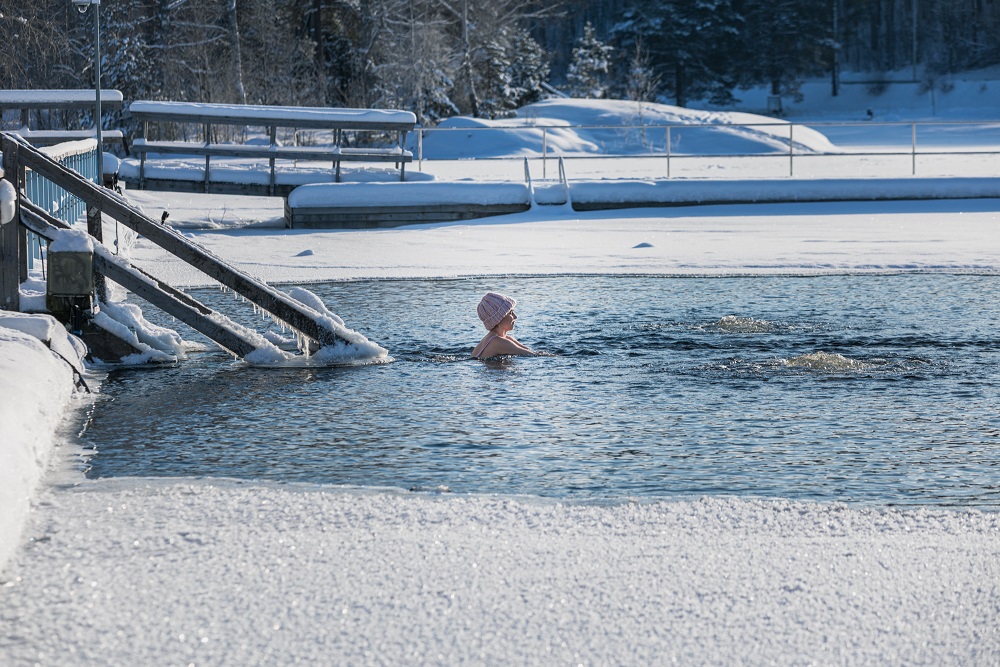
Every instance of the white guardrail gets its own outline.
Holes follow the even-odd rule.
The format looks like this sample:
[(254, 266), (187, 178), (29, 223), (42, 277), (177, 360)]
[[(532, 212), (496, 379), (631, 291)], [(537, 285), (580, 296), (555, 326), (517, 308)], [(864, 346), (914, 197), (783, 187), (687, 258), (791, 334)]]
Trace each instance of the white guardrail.
[[(923, 171), (934, 171), (933, 164), (940, 165), (944, 158), (965, 156), (989, 160), (992, 172), (984, 172), (981, 163), (969, 164), (968, 168), (975, 176), (1000, 172), (1000, 121), (968, 121), (880, 122), (876, 121), (787, 123), (781, 121), (747, 124), (551, 125), (416, 128), (414, 152), (420, 170), (426, 162), (460, 161), (464, 164), (483, 161), (515, 161), (518, 167), (524, 159), (541, 166), (543, 179), (562, 157), (566, 162), (605, 161), (604, 171), (608, 170), (606, 161), (641, 160), (662, 162), (661, 172), (667, 179), (682, 170), (685, 163), (729, 164), (738, 167), (731, 173), (713, 173), (712, 177), (741, 176), (760, 165), (739, 167), (742, 161), (771, 161), (773, 176), (807, 176), (802, 167), (804, 163), (854, 158), (851, 166), (844, 168), (845, 173), (856, 176), (867, 175), (854, 171), (859, 159), (868, 162), (875, 174), (884, 175), (882, 169), (889, 168), (898, 176), (904, 169), (915, 176), (920, 165)], [(491, 145), (506, 135), (529, 149), (516, 155), (485, 157), (447, 157), (432, 149), (425, 152), (425, 143), (440, 133), (466, 133), (470, 154), (481, 136), (484, 144)], [(697, 135), (722, 132), (745, 139), (755, 138), (774, 145), (773, 151), (741, 152), (681, 150), (685, 144), (697, 143)], [(559, 150), (559, 136), (568, 132), (600, 137), (604, 145), (594, 152)], [(828, 150), (809, 146), (818, 131), (832, 143)], [(785, 168), (772, 168), (778, 160)]]

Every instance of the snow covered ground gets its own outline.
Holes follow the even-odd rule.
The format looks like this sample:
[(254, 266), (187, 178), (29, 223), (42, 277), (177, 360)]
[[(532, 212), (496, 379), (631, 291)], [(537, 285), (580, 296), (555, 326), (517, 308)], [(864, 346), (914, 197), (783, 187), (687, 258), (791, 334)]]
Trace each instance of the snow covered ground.
[[(976, 512), (885, 509), (727, 498), (598, 506), (554, 503), (537, 499), (417, 494), (391, 490), (256, 484), (223, 480), (81, 479), (74, 446), (63, 443), (49, 456), (67, 410), (87, 404), (68, 398), (72, 379), (65, 362), (1, 327), (0, 368), (3, 405), (4, 453), (18, 443), (14, 471), (27, 475), (15, 503), (34, 502), (22, 536), (20, 517), (3, 515), (0, 558), (9, 553), (0, 590), (0, 664), (381, 664), (385, 663), (480, 664), (996, 664), (1000, 659), (1000, 516)], [(217, 254), (273, 283), (388, 277), (536, 274), (721, 274), (1000, 271), (1000, 199), (705, 206), (579, 214), (556, 206), (479, 222), (367, 231), (288, 231), (280, 228), (280, 200), (130, 192), (129, 197), (154, 216), (167, 209), (172, 222)], [(109, 224), (104, 238), (120, 240), (138, 264), (178, 285), (206, 285), (204, 278)], [(44, 395), (52, 409), (41, 415), (28, 409)], [(55, 459), (47, 483), (36, 484), (47, 458)]]

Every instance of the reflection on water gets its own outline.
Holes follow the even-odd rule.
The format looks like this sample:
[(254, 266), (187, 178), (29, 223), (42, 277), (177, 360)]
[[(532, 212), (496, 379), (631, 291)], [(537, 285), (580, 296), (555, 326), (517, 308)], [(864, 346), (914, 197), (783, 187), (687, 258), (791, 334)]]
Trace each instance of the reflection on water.
[[(382, 281), (309, 286), (351, 326), (389, 349), (396, 362), (381, 367), (254, 369), (208, 352), (175, 367), (114, 372), (106, 382), (85, 436), (96, 448), (90, 476), (213, 476), (596, 499), (727, 494), (872, 503), (954, 505), (996, 509), (1000, 504), (999, 336), (994, 329), (1000, 310), (995, 297), (1000, 277), (915, 275), (904, 276), (708, 278), (576, 277), (432, 281)], [(518, 297), (518, 338), (558, 356), (484, 362), (467, 358), (481, 334), (474, 310), (481, 294), (492, 288)], [(206, 289), (198, 298), (226, 298)]]

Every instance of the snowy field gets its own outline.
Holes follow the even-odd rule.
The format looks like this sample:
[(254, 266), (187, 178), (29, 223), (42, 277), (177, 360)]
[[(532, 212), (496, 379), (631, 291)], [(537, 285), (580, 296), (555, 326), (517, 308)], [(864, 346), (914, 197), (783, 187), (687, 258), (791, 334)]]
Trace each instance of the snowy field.
[[(188, 664), (859, 664), (996, 665), (1000, 657), (1000, 516), (972, 511), (909, 510), (716, 497), (688, 502), (647, 502), (596, 506), (507, 497), (407, 493), (399, 490), (256, 484), (224, 480), (82, 479), (78, 452), (63, 433), (90, 403), (69, 395), (73, 372), (18, 330), (0, 329), (0, 386), (3, 390), (3, 472), (20, 515), (0, 523), (4, 582), (0, 592), (0, 665)], [(281, 230), (281, 202), (264, 199), (144, 193), (128, 195), (154, 217), (168, 209), (171, 221), (213, 252), (272, 283), (483, 275), (614, 274), (705, 275), (1000, 271), (1000, 199), (709, 206), (580, 214), (558, 207), (471, 223), (428, 224), (373, 232)], [(137, 264), (179, 285), (204, 285), (205, 280), (138, 239), (130, 251)], [(104, 238), (134, 242), (109, 224)], [(36, 480), (48, 464), (47, 482)]]

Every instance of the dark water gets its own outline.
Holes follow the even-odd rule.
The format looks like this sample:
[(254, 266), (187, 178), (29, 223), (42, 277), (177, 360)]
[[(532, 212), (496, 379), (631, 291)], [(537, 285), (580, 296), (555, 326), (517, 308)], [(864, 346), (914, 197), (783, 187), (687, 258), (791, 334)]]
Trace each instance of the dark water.
[[(715, 494), (887, 504), (1000, 508), (1000, 333), (999, 276), (900, 275), (878, 276), (710, 278), (575, 277), (434, 281), (379, 281), (309, 286), (352, 326), (389, 349), (396, 362), (382, 366), (318, 369), (254, 369), (215, 353), (201, 353), (175, 367), (112, 372), (84, 436), (95, 448), (89, 476), (211, 476), (544, 496), (600, 500), (627, 497), (686, 497)], [(468, 353), (483, 334), (474, 311), (480, 295), (492, 288), (518, 297), (518, 338), (558, 356), (489, 362), (468, 360)], [(233, 305), (231, 297), (203, 290), (198, 297)]]

